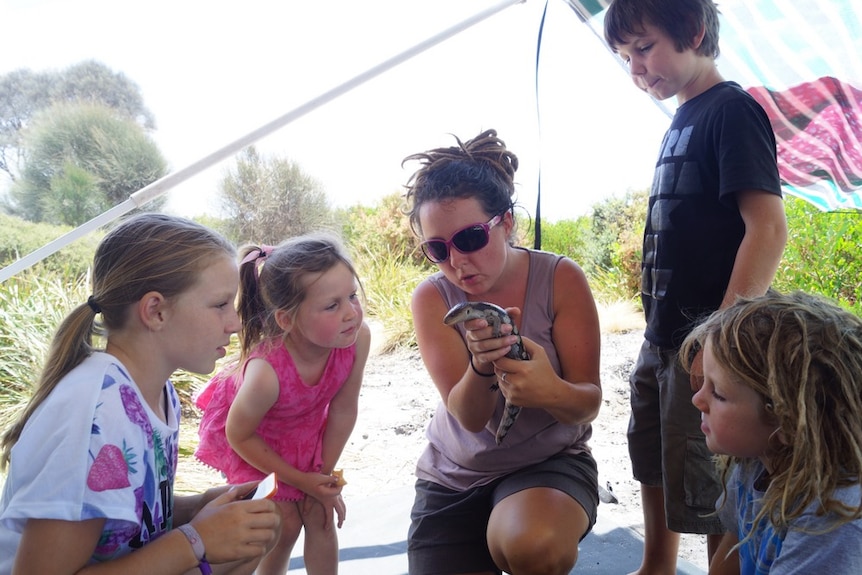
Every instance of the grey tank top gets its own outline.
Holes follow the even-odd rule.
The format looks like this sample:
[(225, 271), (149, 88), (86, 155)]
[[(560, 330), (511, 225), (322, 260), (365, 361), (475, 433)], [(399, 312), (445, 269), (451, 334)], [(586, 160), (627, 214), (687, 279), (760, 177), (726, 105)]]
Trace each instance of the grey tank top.
[[(560, 453), (575, 453), (590, 452), (587, 442), (591, 434), (591, 425), (566, 425), (559, 422), (543, 409), (524, 408), (501, 446), (496, 446), (495, 433), (503, 413), (504, 401), (503, 395), (497, 392), (499, 397), (494, 413), (485, 428), (476, 434), (465, 430), (449, 412), (441, 400), (426, 432), (428, 443), (417, 464), (416, 474), (418, 478), (434, 482), (454, 490), (462, 491), (490, 483), (496, 479)], [(552, 341), (553, 315), (553, 282), (555, 269), (562, 256), (535, 250), (525, 250), (530, 255), (525, 307), (522, 311), (520, 332), (544, 348), (556, 373), (560, 375), (560, 362)], [(449, 307), (466, 300), (466, 294), (446, 279), (441, 271), (429, 278)], [(464, 338), (464, 328), (458, 325), (459, 331)]]

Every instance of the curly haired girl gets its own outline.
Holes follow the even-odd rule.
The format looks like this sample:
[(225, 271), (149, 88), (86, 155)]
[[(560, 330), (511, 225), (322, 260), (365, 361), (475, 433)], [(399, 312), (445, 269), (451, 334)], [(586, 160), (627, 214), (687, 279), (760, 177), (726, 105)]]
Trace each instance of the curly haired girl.
[(691, 358), (703, 348), (704, 385), (692, 399), (702, 414), (702, 426), (709, 449), (719, 455), (718, 461), (725, 487), (716, 507), (727, 530), (710, 567), (710, 574), (744, 573), (769, 574), (809, 573), (862, 574), (862, 347), (862, 319), (821, 297), (800, 293), (786, 295), (770, 292), (761, 297), (741, 300), (712, 316), (692, 332), (684, 342), (681, 355), (685, 369), (691, 369)]

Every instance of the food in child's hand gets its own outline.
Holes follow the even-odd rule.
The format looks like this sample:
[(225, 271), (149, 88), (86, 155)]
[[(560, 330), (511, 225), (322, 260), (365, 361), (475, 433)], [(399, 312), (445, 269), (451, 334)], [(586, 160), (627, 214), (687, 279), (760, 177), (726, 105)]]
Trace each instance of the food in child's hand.
[(344, 471), (340, 469), (336, 470), (333, 470), (331, 475), (336, 478), (336, 485), (340, 488), (348, 483), (344, 480)]

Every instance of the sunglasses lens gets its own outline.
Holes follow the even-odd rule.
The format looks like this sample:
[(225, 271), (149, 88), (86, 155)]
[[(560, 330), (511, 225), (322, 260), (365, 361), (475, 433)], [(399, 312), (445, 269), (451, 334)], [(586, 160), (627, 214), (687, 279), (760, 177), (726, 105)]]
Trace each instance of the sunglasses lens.
[(457, 249), (463, 253), (468, 253), (476, 251), (486, 246), (489, 240), (489, 234), (485, 227), (481, 225), (474, 225), (459, 232), (453, 236), (452, 243)]
[(427, 258), (434, 263), (441, 263), (447, 259), (449, 255), (447, 246), (445, 242), (440, 240), (430, 240), (421, 244), (422, 249)]
[(461, 230), (454, 234), (449, 242), (437, 239), (427, 240), (421, 244), (422, 251), (431, 262), (436, 263), (441, 263), (445, 261), (449, 258), (449, 244), (453, 246), (461, 253), (471, 253), (483, 248), (489, 243), (489, 230), (491, 223), (487, 224), (475, 224)]

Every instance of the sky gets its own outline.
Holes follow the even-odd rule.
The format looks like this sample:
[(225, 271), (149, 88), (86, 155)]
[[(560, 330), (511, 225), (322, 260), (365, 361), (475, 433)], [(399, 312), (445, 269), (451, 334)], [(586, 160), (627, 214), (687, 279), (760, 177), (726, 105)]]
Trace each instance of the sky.
[[(383, 196), (401, 192), (416, 164), (400, 165), (405, 156), (436, 147), (454, 145), (453, 133), (464, 141), (492, 127), (521, 161), (516, 177), (518, 205), (534, 218), (538, 189), (541, 185), (541, 217), (551, 221), (576, 218), (601, 199), (649, 186), (659, 143), (670, 119), (635, 85), (600, 41), (563, 0), (549, 0), (537, 72), (536, 48), (545, 1), (528, 0), (506, 7), (462, 32), (301, 116), (254, 143), (265, 156), (288, 158), (321, 183), (332, 206), (373, 205)], [(57, 71), (86, 59), (95, 59), (136, 82), (157, 124), (152, 136), (174, 172), (189, 166), (328, 93), (386, 61), (488, 9), (505, 5), (499, 0), (368, 0), (292, 1), (152, 0), (148, 2), (105, 0), (0, 0), (0, 20), (5, 24), (0, 40), (0, 75), (19, 68)], [(181, 183), (168, 192), (168, 210), (191, 217), (218, 211), (217, 183), (234, 164), (232, 156)]]

